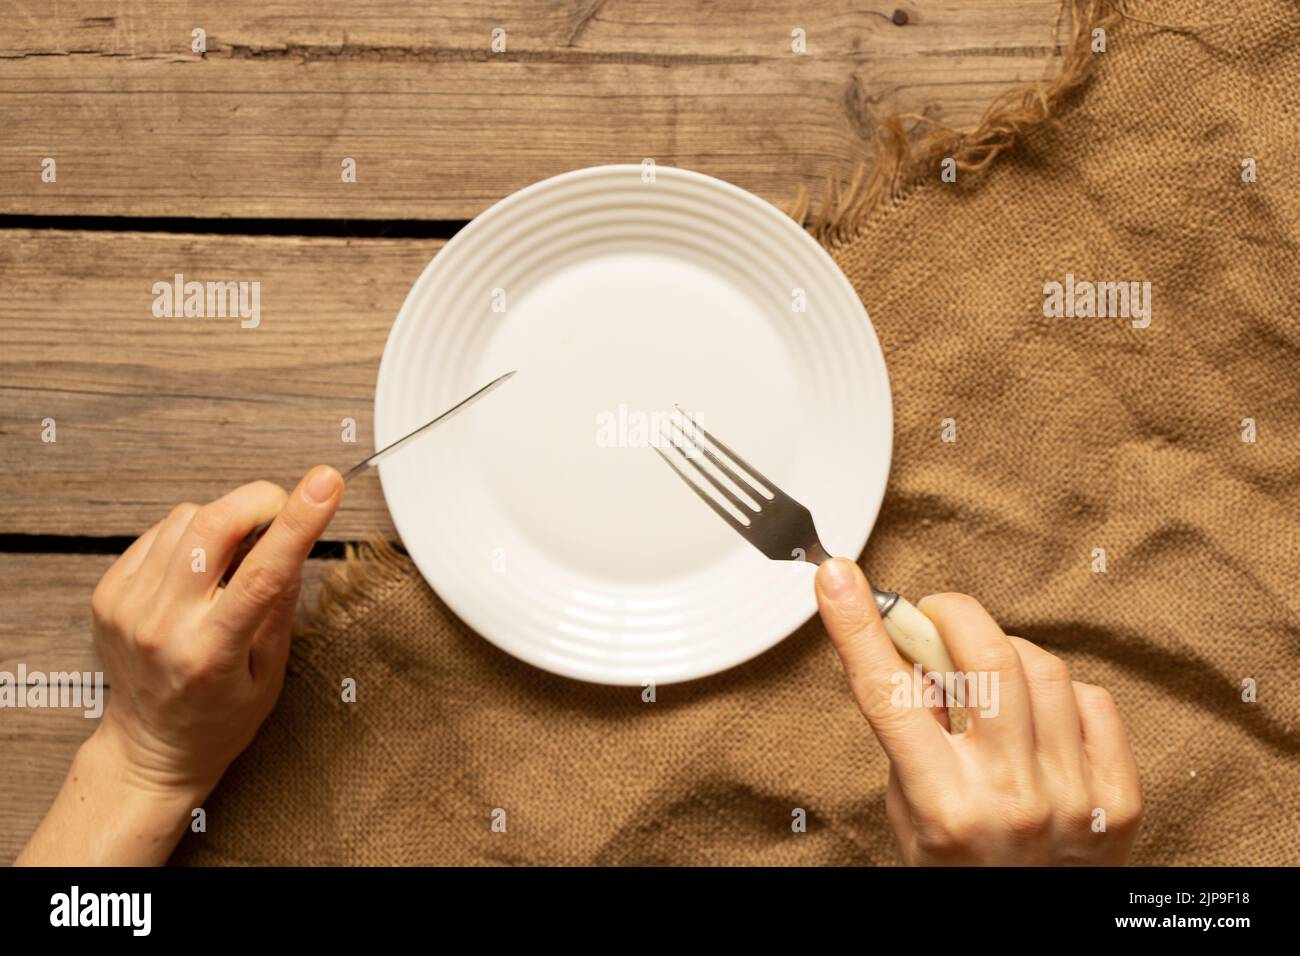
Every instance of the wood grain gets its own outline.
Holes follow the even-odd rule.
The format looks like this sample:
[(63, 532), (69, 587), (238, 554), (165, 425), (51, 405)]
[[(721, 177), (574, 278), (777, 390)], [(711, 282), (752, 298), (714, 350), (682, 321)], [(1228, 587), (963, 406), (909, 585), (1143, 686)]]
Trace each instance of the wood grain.
[[(51, 672), (95, 672), (102, 668), (93, 649), (90, 621), (90, 597), (96, 583), (115, 558), (105, 555), (51, 554), (0, 554), (0, 580), (4, 580), (3, 611), (0, 615), (0, 671), (16, 674), (19, 663), (25, 664), (28, 671)], [(12, 712), (0, 710), (0, 726), (7, 725)]]
[[(0, 554), (0, 581), (5, 582), (0, 617), (0, 671), (15, 673), (20, 662), (31, 672), (94, 672), (100, 670), (90, 631), (89, 599), (95, 583), (115, 558), (107, 555)], [(93, 731), (98, 721), (86, 718), (83, 712), (67, 709), (0, 709), (0, 836), (0, 865), (8, 865), (21, 849), (55, 795), (79, 744)], [(314, 600), (319, 581), (339, 562), (313, 559), (304, 568), (302, 608)]]
[[(459, 2), (413, 5), (402, 0), (358, 0), (326, 9), (293, 0), (169, 0), (131, 11), (115, 0), (65, 0), (55, 6), (11, 0), (12, 15), (0, 44), (0, 55), (17, 55), (26, 50), (160, 56), (191, 53), (191, 30), (200, 26), (207, 32), (209, 50), (235, 48), (268, 52), (355, 49), (398, 53), (435, 50), (487, 51), (492, 28), (507, 29), (509, 49), (530, 52), (575, 51), (672, 56), (770, 54), (773, 41), (785, 52), (793, 28), (805, 29), (812, 54), (838, 56), (863, 53), (861, 40), (871, 39), (873, 48), (893, 52), (952, 50), (987, 53), (1017, 45), (1041, 45), (1055, 8), (1054, 0), (931, 0), (869, 4), (846, 0), (821, 0), (816, 4), (795, 4), (785, 0), (735, 0), (720, 4), (702, 4), (695, 0), (495, 0), (490, 4)], [(896, 10), (906, 15), (904, 27), (893, 22)]]
[[(265, 477), (288, 487), (317, 462), (347, 468), (373, 450), (372, 417), (374, 386), (386, 336), (408, 288), (443, 243), (439, 241), (220, 236), (13, 230), (0, 234), (0, 284), (6, 296), (0, 315), (0, 461), (0, 529), (11, 534), (137, 535), (183, 500), (208, 501), (247, 481)], [(152, 285), (178, 274), (196, 280), (261, 282), (261, 321), (257, 328), (242, 328), (238, 319), (154, 318)], [(362, 474), (350, 485), (327, 539), (352, 539), (368, 533), (393, 533), (376, 476)], [(343, 419), (356, 421), (356, 443), (343, 443)], [(55, 419), (55, 443), (42, 442), (42, 421)]]
[[(301, 4), (240, 1), (219, 6), (180, 3), (126, 13), (107, 2), (61, 3), (54, 12), (17, 3), (0, 52), (0, 106), (7, 132), (0, 144), (0, 211), (25, 214), (466, 219), (522, 185), (574, 167), (645, 159), (704, 170), (780, 203), (802, 182), (817, 192), (828, 177), (844, 179), (867, 154), (878, 117), (895, 109), (930, 113), (959, 126), (973, 125), (989, 99), (1010, 85), (1042, 74), (1054, 4), (1051, 0), (901, 3), (866, 10), (848, 0), (801, 6), (770, 0), (712, 6), (684, 0), (493, 5), (441, 4), (437, 12), (391, 0), (372, 0), (330, 8), (330, 16), (304, 15)], [(488, 50), (493, 26), (507, 29), (506, 53)], [(207, 52), (191, 53), (191, 29), (207, 30)], [(806, 31), (808, 53), (791, 53), (791, 30)], [(341, 182), (342, 159), (357, 160), (357, 183)], [(41, 161), (56, 159), (57, 182), (41, 182)], [(905, 26), (892, 22), (895, 8), (908, 14)]]

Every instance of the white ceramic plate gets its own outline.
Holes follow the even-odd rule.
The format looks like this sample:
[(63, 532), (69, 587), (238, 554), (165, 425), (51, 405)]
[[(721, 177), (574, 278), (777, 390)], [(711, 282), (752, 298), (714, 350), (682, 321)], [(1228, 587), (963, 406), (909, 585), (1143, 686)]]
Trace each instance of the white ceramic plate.
[[(520, 370), (511, 381), (381, 465), (381, 481), (397, 530), (418, 568), (442, 599), (472, 628), (507, 652), (546, 670), (588, 681), (629, 686), (694, 679), (742, 663), (776, 644), (815, 613), (811, 565), (767, 560), (714, 515), (659, 458), (638, 426), (678, 404), (812, 511), (825, 546), (834, 553), (857, 556), (865, 544), (885, 490), (891, 452), (892, 408), (883, 355), (864, 309), (846, 278), (820, 246), (778, 209), (733, 185), (695, 172), (660, 166), (648, 183), (639, 165), (586, 168), (536, 183), (495, 204), (456, 235), (417, 279), (392, 328), (380, 367), (375, 408), (376, 447), (382, 447), (507, 370)], [(796, 289), (803, 290), (807, 311), (795, 311)]]

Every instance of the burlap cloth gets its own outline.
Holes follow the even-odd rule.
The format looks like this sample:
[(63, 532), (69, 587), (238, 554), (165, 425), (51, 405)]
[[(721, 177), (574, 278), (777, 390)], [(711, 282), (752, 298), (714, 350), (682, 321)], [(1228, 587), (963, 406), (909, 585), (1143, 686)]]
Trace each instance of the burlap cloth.
[[(1001, 100), (974, 135), (885, 142), (874, 177), (856, 183), (814, 227), (868, 304), (891, 368), (897, 420), (896, 457), (883, 513), (862, 563), (874, 575), (914, 596), (948, 589), (976, 594), (1006, 628), (1062, 654), (1077, 678), (1109, 687), (1123, 710), (1141, 768), (1147, 813), (1133, 862), (1152, 864), (1293, 864), (1300, 861), (1296, 717), (1300, 590), (1300, 301), (1297, 297), (1296, 89), (1300, 71), (1300, 16), (1292, 0), (1235, 4), (1149, 3), (1107, 19), (1107, 52), (1091, 53), (1088, 29), (1068, 31), (1055, 83)], [(175, 858), (184, 863), (414, 864), (521, 863), (884, 864), (896, 859), (882, 801), (888, 765), (855, 707), (821, 626), (815, 621), (760, 658), (716, 678), (658, 689), (656, 703), (643, 703), (639, 690), (587, 686), (522, 665), (467, 630), (432, 593), (404, 557), (365, 549), (329, 589), (312, 632), (298, 639), (279, 708), (208, 803), (208, 832), (189, 835)], [(1044, 318), (1044, 283), (1077, 279), (1151, 282), (1152, 324), (1140, 330), (1123, 318)], [(958, 158), (958, 183), (939, 180), (942, 156)], [(357, 680), (357, 703), (341, 702), (343, 678)], [(957, 441), (940, 441), (943, 418), (956, 420)], [(1256, 159), (1257, 182), (1242, 182), (1243, 158)], [(791, 830), (794, 809), (807, 811), (807, 833)], [(1257, 422), (1257, 441), (1243, 442), (1243, 418)], [(1085, 8), (1079, 22), (1089, 27), (1108, 11)], [(1244, 678), (1257, 682), (1257, 701), (1242, 701)], [(1093, 548), (1105, 549), (1106, 572), (1093, 572)], [(505, 833), (491, 828), (496, 808), (505, 810)]]

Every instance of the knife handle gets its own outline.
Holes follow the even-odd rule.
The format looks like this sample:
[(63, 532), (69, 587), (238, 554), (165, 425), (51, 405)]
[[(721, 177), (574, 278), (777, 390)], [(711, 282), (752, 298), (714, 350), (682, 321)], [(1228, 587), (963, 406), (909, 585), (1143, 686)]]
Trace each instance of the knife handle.
[(228, 585), (241, 564), (248, 554), (264, 535), (274, 519), (269, 519), (251, 530), (238, 544), (222, 576), (221, 582), (222, 586)]
[(896, 647), (907, 659), (921, 666), (923, 673), (937, 672), (942, 675), (955, 674), (956, 668), (933, 622), (908, 601), (900, 595), (882, 617), (885, 629)]

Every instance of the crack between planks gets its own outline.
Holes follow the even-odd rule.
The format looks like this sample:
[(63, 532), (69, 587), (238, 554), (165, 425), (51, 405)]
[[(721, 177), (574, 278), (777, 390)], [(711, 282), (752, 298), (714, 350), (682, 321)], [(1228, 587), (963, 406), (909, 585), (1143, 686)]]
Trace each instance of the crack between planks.
[(0, 214), (0, 235), (6, 230), (40, 230), (62, 232), (166, 233), (179, 235), (264, 236), (295, 238), (448, 240), (468, 224), (468, 220), (432, 219), (377, 219), (343, 218), (328, 219), (280, 218), (156, 217)]
[(393, 47), (344, 44), (333, 46), (314, 44), (289, 44), (270, 46), (231, 44), (218, 50), (232, 59), (275, 59), (311, 62), (330, 60), (349, 60), (393, 62), (477, 62), (500, 61), (516, 63), (584, 64), (599, 63), (660, 65), (754, 65), (771, 58), (748, 54), (645, 53), (632, 51), (585, 51), (573, 49), (533, 50), (518, 50), (495, 53), (489, 50), (454, 47)]
[[(665, 66), (718, 65), (757, 65), (791, 58), (786, 55), (699, 53), (666, 53), (580, 50), (573, 46), (604, 2), (595, 3), (590, 14), (579, 18), (562, 49), (510, 50), (498, 54), (486, 48), (379, 46), (346, 43), (337, 45), (294, 43), (276, 45), (232, 44), (214, 45), (202, 54), (157, 51), (145, 53), (84, 49), (41, 51), (0, 51), (0, 61), (32, 58), (84, 57), (147, 62), (198, 63), (210, 60), (242, 60), (295, 62), (300, 64), (339, 61), (391, 63), (412, 62), (439, 63), (502, 62), (571, 65), (607, 64)], [(1042, 45), (1023, 45), (1004, 47), (989, 46), (917, 50), (915, 54), (929, 58), (987, 57), (1010, 58), (1040, 58), (1063, 50)], [(872, 59), (869, 54), (860, 51), (822, 58), (859, 63)]]
[(1058, 43), (1055, 47), (1044, 45), (1026, 45), (1002, 47), (987, 46), (922, 50), (919, 54), (926, 57), (954, 57), (973, 56), (1014, 58), (1016, 57), (1040, 59), (1049, 55), (1060, 57), (1064, 52), (1064, 46)]
[[(0, 537), (0, 556), (13, 554), (48, 555), (112, 556), (121, 554), (138, 538), (134, 535), (81, 535), (2, 533)], [(336, 561), (344, 559), (346, 547), (360, 544), (360, 540), (331, 539), (317, 541), (310, 552), (309, 559)]]
[(247, 60), (309, 63), (335, 61), (457, 63), (498, 61), (510, 63), (525, 63), (582, 65), (601, 64), (667, 66), (714, 65), (755, 65), (784, 57), (761, 56), (756, 54), (656, 53), (629, 51), (585, 51), (571, 48), (547, 50), (510, 50), (498, 54), (489, 50), (454, 47), (421, 47), (303, 44), (296, 43), (267, 46), (240, 44), (212, 45), (201, 54), (117, 52), (88, 49), (41, 51), (0, 52), (0, 61), (44, 57), (94, 57), (107, 59), (198, 63), (208, 60)]
[(18, 60), (32, 58), (48, 58), (86, 56), (99, 58), (150, 61), (165, 61), (178, 62), (197, 61), (201, 58), (197, 56), (188, 57), (172, 53), (152, 53), (142, 54), (131, 52), (118, 52), (90, 49), (78, 50), (34, 51), (0, 51), (0, 60)]

